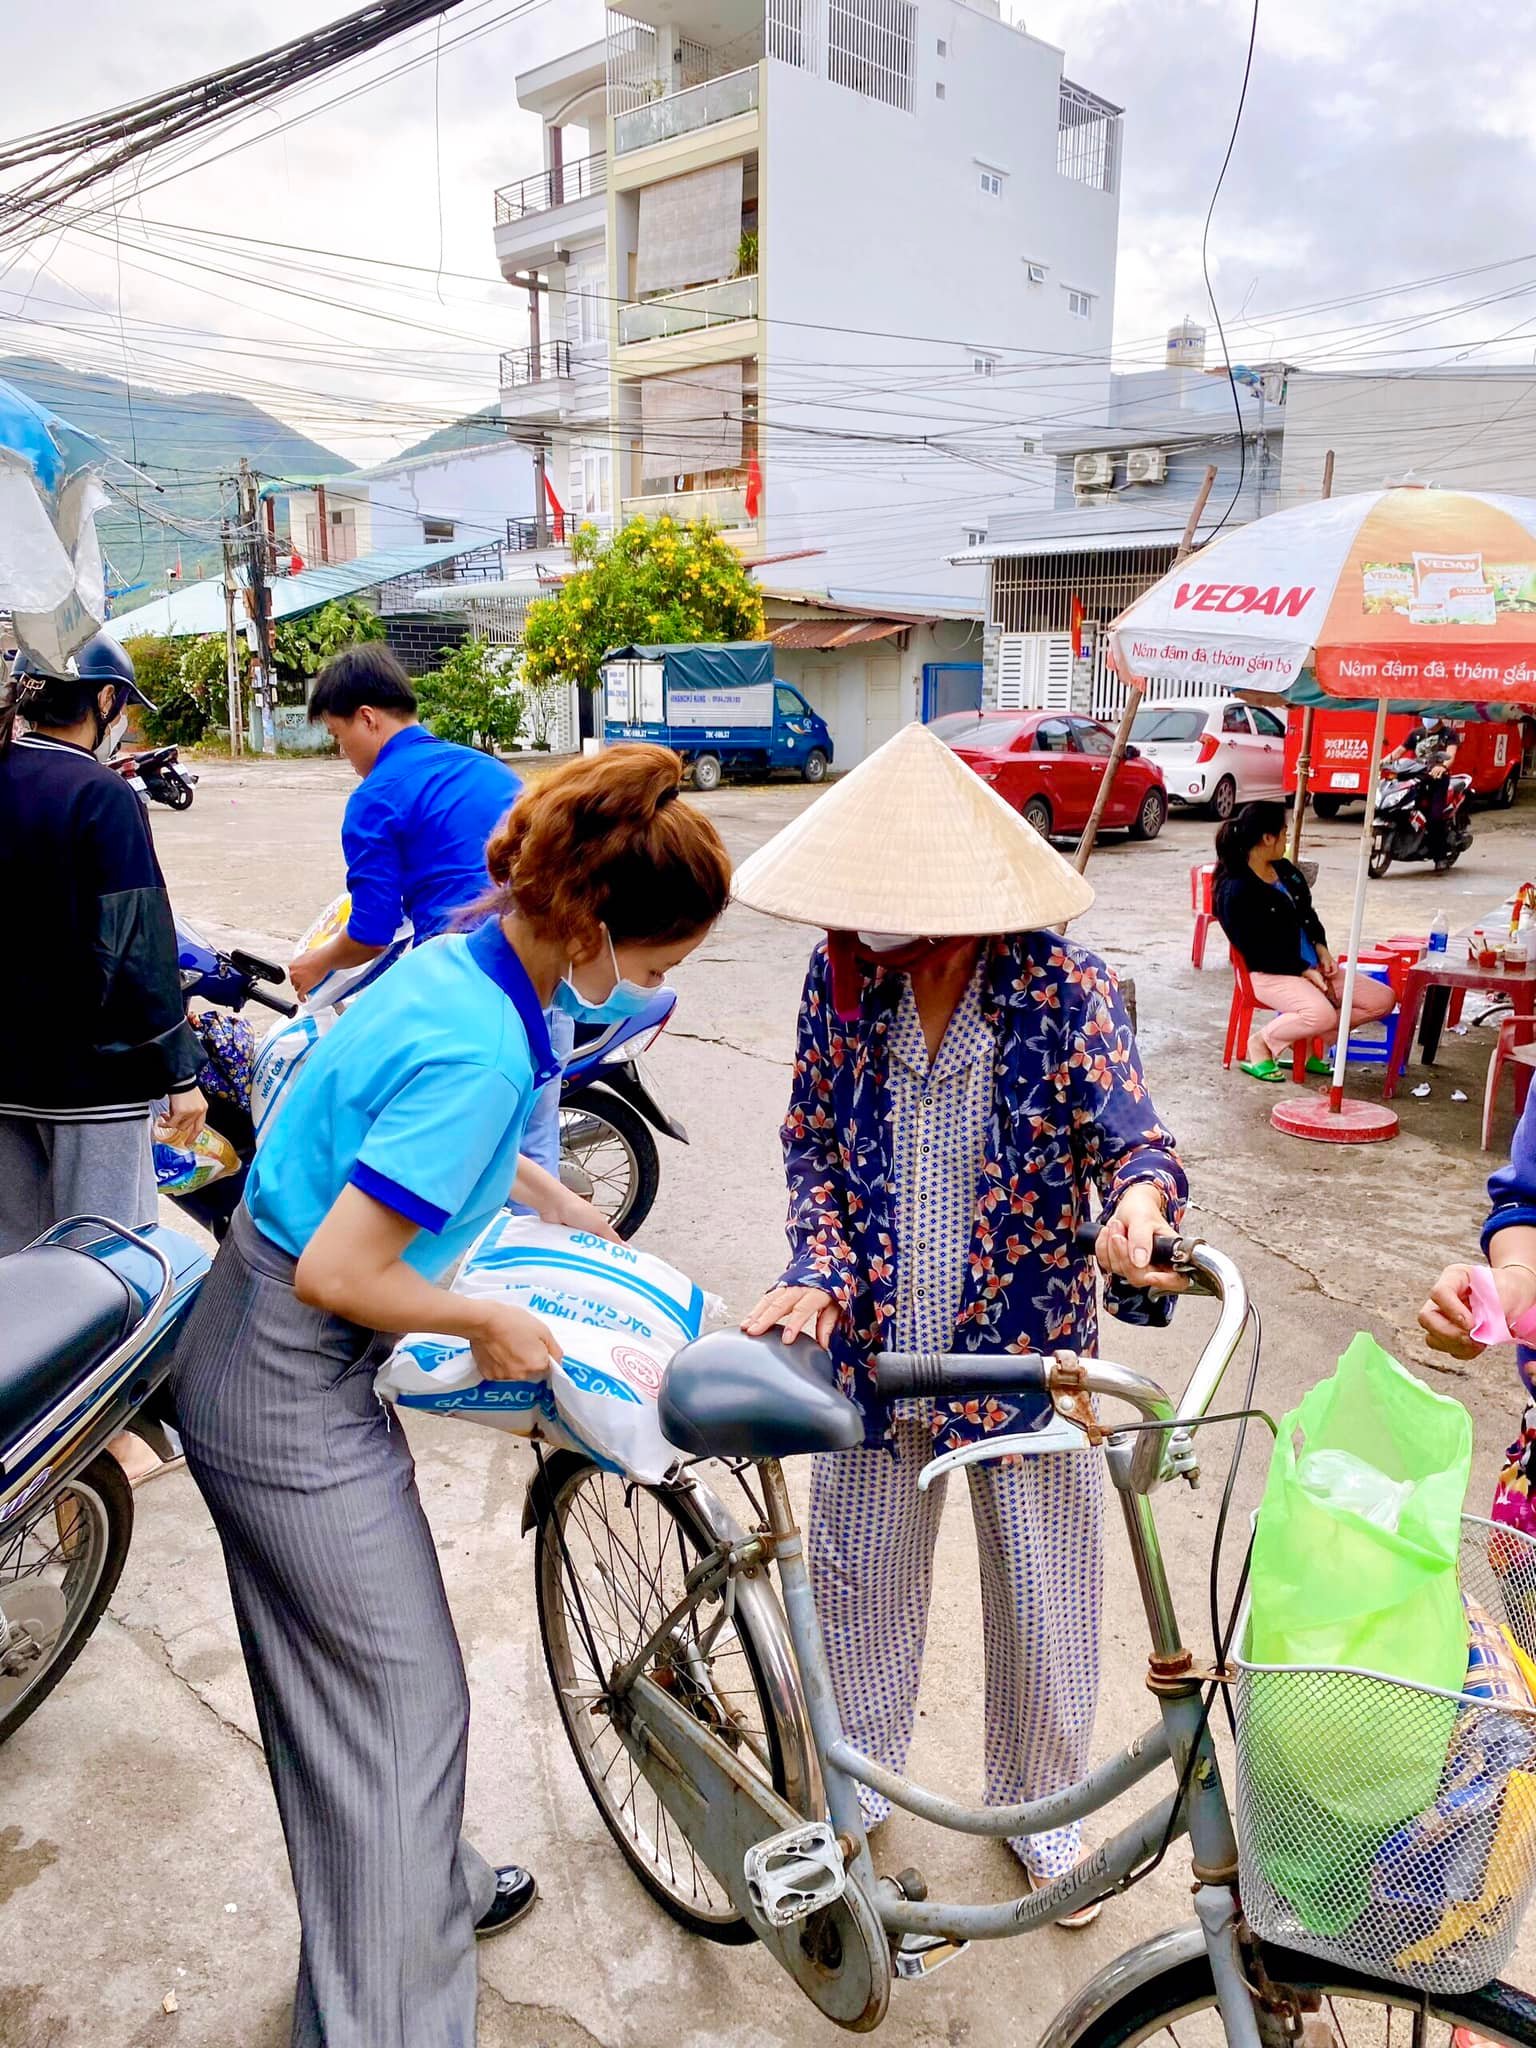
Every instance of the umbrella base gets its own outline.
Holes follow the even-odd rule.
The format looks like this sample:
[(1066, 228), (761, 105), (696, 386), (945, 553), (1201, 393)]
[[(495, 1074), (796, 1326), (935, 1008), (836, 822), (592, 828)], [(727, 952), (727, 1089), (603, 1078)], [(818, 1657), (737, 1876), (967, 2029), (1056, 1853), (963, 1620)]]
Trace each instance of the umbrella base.
[(1331, 1111), (1327, 1091), (1277, 1103), (1271, 1115), (1272, 1126), (1288, 1135), (1318, 1142), (1342, 1144), (1364, 1144), (1388, 1141), (1398, 1136), (1399, 1118), (1386, 1104), (1345, 1098), (1338, 1111)]

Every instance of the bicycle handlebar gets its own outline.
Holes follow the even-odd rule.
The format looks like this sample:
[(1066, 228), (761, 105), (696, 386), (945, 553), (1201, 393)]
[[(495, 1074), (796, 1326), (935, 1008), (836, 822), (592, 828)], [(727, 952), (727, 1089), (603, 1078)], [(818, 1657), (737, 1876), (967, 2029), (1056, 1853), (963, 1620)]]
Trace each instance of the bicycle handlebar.
[[(1174, 1440), (1181, 1427), (1200, 1421), (1210, 1409), (1249, 1318), (1247, 1290), (1237, 1267), (1227, 1256), (1202, 1241), (1158, 1233), (1152, 1251), (1158, 1265), (1187, 1274), (1198, 1289), (1215, 1295), (1221, 1304), (1216, 1325), (1177, 1404), (1158, 1381), (1110, 1361), (1061, 1355), (1054, 1359), (1039, 1354), (879, 1353), (876, 1360), (877, 1386), (888, 1400), (905, 1396), (969, 1399), (1004, 1392), (1101, 1395), (1126, 1401), (1147, 1419), (1170, 1427), (1139, 1433), (1130, 1452), (1132, 1489), (1146, 1493), (1173, 1471)], [(1097, 1225), (1084, 1225), (1077, 1234), (1081, 1248), (1090, 1249), (1097, 1236)]]

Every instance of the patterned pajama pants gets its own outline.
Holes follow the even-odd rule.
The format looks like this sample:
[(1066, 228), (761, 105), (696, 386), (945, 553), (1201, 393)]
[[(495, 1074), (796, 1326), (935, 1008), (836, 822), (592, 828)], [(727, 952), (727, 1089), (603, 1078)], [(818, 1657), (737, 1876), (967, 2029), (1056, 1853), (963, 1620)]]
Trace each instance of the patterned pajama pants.
[[(1010, 1805), (1066, 1788), (1088, 1769), (1098, 1685), (1103, 1513), (1101, 1460), (1087, 1453), (1061, 1453), (967, 1467), (981, 1573), (985, 1677), (985, 1804)], [(904, 1771), (915, 1716), (945, 1481), (920, 1494), (917, 1477), (936, 1449), (925, 1419), (895, 1422), (895, 1458), (881, 1448), (822, 1454), (813, 1458), (806, 1554), (841, 1717), (851, 1742), (888, 1769)], [(1079, 1858), (1079, 1826), (1075, 1824), (1043, 1834), (1013, 1838), (1010, 1844), (1033, 1878), (1044, 1882), (1064, 1874)], [(861, 1786), (859, 1796), (867, 1827), (877, 1826), (889, 1813), (889, 1802)]]

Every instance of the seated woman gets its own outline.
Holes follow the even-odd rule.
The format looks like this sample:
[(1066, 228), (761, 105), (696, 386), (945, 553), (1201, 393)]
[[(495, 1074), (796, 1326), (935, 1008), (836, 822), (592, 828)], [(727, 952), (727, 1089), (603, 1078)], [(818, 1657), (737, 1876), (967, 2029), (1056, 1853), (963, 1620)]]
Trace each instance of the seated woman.
[[(1299, 1041), (1337, 1039), (1344, 976), (1330, 951), (1304, 875), (1283, 856), (1287, 810), (1278, 800), (1248, 803), (1220, 826), (1216, 835), (1217, 872), (1213, 897), (1215, 915), (1236, 956), (1247, 966), (1257, 1003), (1274, 1013), (1266, 1024), (1257, 1027), (1240, 1070), (1261, 1081), (1283, 1082), (1287, 1057)], [(1385, 1018), (1396, 1005), (1393, 990), (1368, 976), (1359, 976), (1352, 996), (1351, 1027)], [(1331, 1071), (1325, 1061), (1309, 1057), (1306, 1070), (1318, 1073)]]

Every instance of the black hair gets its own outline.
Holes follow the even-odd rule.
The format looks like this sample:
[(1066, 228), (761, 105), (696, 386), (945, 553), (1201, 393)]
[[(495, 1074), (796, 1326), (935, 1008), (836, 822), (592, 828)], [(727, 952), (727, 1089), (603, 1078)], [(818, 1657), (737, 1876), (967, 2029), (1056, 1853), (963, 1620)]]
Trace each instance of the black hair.
[(308, 706), (308, 719), (318, 723), (326, 714), (348, 720), (365, 706), (407, 717), (415, 715), (419, 704), (404, 665), (388, 646), (379, 642), (365, 642), (343, 650), (320, 668)]
[(102, 733), (106, 729), (100, 718), (99, 697), (113, 679), (41, 674), (24, 669), (18, 674), (13, 674), (0, 694), (0, 752), (4, 752), (12, 742), (15, 718), (24, 719), (29, 726), (57, 730), (71, 728), (94, 716)]
[(1262, 800), (1249, 803), (1236, 811), (1219, 826), (1215, 838), (1215, 849), (1218, 863), (1224, 873), (1230, 876), (1239, 876), (1248, 871), (1250, 853), (1262, 839), (1284, 831), (1287, 814), (1285, 804), (1276, 800)]

